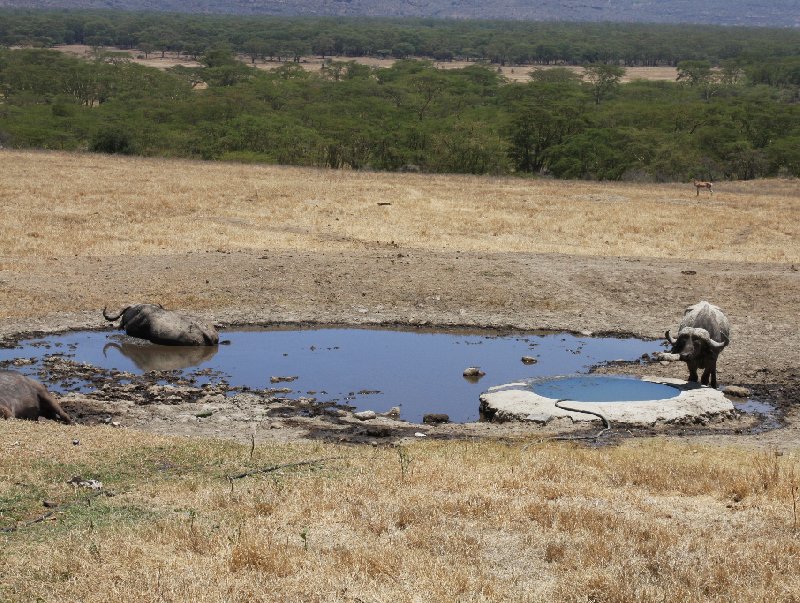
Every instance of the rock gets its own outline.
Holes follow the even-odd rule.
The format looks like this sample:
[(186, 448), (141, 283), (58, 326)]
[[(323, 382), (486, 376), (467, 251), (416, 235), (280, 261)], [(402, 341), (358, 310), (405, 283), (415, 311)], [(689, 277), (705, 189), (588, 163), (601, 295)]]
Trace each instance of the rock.
[(390, 428), (383, 426), (370, 426), (365, 428), (364, 435), (369, 437), (380, 438), (384, 438), (389, 437), (393, 434)]
[(297, 380), (299, 376), (273, 376), (269, 379), (271, 383), (290, 382)]
[(741, 398), (747, 398), (751, 395), (751, 391), (745, 387), (730, 385), (723, 388), (722, 392), (727, 395), (734, 397)]
[(423, 423), (430, 424), (448, 423), (450, 420), (448, 414), (442, 413), (427, 413), (423, 415)]
[(523, 356), (522, 355), (521, 360), (524, 364), (528, 365), (537, 363), (537, 359), (531, 356)]
[(103, 486), (102, 482), (94, 479), (85, 479), (80, 476), (75, 476), (66, 482), (75, 485), (73, 486), (95, 490), (101, 490)]
[(359, 420), (364, 421), (375, 419), (377, 416), (377, 412), (370, 410), (358, 412), (353, 413), (353, 417)]
[(401, 410), (399, 406), (392, 406), (386, 414), (388, 417), (396, 419), (400, 417)]
[(464, 377), (482, 377), (486, 374), (483, 370), (482, 372), (479, 367), (467, 367), (463, 372)]

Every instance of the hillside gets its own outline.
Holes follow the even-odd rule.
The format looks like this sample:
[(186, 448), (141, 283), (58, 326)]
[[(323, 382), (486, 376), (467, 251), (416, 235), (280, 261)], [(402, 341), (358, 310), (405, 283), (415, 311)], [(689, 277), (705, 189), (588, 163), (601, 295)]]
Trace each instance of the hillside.
[(700, 3), (690, 0), (542, 0), (496, 0), (489, 2), (474, 0), (430, 0), (423, 2), (412, 0), (284, 0), (277, 2), (270, 0), (0, 0), (0, 7), (22, 8), (85, 9), (115, 9), (133, 11), (160, 11), (189, 13), (296, 16), (300, 15), (329, 16), (422, 17), (456, 19), (495, 19), (553, 21), (684, 23), (781, 27), (800, 27), (800, 5), (794, 0), (706, 0)]

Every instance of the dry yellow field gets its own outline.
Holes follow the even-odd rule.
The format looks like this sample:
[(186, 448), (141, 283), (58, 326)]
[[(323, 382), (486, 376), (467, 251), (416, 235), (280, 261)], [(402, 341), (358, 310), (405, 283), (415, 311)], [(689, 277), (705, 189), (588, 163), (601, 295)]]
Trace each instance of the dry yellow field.
[[(122, 50), (111, 47), (98, 49), (102, 51), (126, 52), (134, 62), (159, 69), (165, 69), (179, 65), (190, 67), (202, 67), (201, 63), (175, 53), (168, 52), (162, 57), (160, 52), (150, 54), (146, 57), (138, 50)], [(335, 56), (323, 58), (316, 56), (302, 57), (300, 65), (309, 72), (319, 72), (325, 61), (329, 60), (346, 62), (352, 61), (373, 67), (390, 68), (397, 60), (366, 57), (351, 57)], [(639, 79), (661, 81), (675, 81), (677, 77), (677, 69), (673, 67), (628, 67), (621, 81), (628, 82)], [(523, 82), (528, 80), (533, 71), (552, 68), (551, 66), (522, 66), (508, 65), (500, 66), (492, 65), (492, 69), (496, 69), (510, 81)], [(91, 58), (96, 52), (94, 48), (86, 45), (62, 45), (53, 47), (64, 53), (83, 58)], [(460, 61), (450, 61), (446, 62), (432, 61), (438, 69), (459, 69), (475, 64), (474, 62)], [(286, 62), (258, 60), (254, 65), (260, 69), (275, 69), (287, 64)], [(583, 68), (578, 66), (566, 67), (578, 74), (583, 74)], [(240, 60), (248, 64), (253, 64), (248, 56), (239, 56)]]
[(705, 190), (698, 197), (692, 184), (635, 184), (437, 175), (373, 173), (219, 163), (5, 150), (0, 152), (0, 203), (5, 217), (0, 226), (0, 256), (13, 257), (63, 255), (116, 255), (178, 253), (186, 251), (252, 249), (347, 250), (378, 244), (430, 250), (563, 253), (590, 256), (613, 256), (800, 263), (800, 199), (796, 180), (719, 182), (712, 197)]
[[(800, 537), (796, 507), (800, 458), (790, 455), (712, 448), (654, 440), (598, 450), (554, 443), (436, 442), (381, 448), (305, 444), (249, 447), (211, 440), (170, 439), (124, 430), (7, 422), (0, 425), (0, 527), (18, 529), (0, 534), (0, 601), (157, 601), (232, 602), (317, 601), (321, 602), (626, 601), (796, 601), (800, 591)], [(95, 496), (66, 482), (76, 475), (102, 481), (105, 495)], [(313, 460), (322, 461), (231, 480), (229, 476), (260, 468)], [(34, 524), (46, 511), (40, 501), (50, 500), (52, 515)]]

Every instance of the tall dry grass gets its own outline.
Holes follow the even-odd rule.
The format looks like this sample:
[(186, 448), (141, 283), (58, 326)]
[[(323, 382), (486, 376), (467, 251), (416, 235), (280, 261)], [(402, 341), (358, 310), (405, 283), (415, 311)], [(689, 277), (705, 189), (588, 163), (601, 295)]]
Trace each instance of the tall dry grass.
[(516, 179), (447, 175), (391, 174), (76, 154), (0, 150), (0, 205), (4, 218), (0, 224), (0, 255), (6, 257), (84, 255), (152, 254), (223, 249), (356, 249), (383, 246), (437, 250), (562, 253), (579, 255), (706, 259), (800, 263), (800, 197), (796, 180), (718, 182), (714, 195), (696, 195), (692, 184), (639, 184)]
[[(8, 421), (0, 426), (0, 526), (12, 526), (43, 513), (41, 499), (63, 504), (52, 519), (0, 534), (0, 600), (7, 601), (349, 601), (796, 601), (800, 595), (800, 536), (795, 513), (800, 457), (659, 441), (629, 442), (617, 448), (587, 449), (561, 443), (433, 442), (381, 448), (305, 444), (257, 446), (251, 456), (250, 447), (210, 440), (169, 439), (129, 431)], [(297, 460), (332, 457), (328, 462), (229, 481), (226, 476), (246, 469)], [(76, 474), (101, 480), (116, 496), (88, 498), (65, 481)]]

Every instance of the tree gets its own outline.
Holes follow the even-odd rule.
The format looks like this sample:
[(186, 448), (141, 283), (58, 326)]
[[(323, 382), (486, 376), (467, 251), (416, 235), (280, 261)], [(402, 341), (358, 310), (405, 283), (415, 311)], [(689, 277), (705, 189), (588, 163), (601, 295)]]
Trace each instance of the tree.
[(718, 92), (720, 85), (720, 80), (716, 73), (712, 71), (710, 62), (702, 60), (686, 60), (678, 63), (677, 69), (678, 73), (676, 81), (685, 83), (686, 85), (699, 91), (703, 99), (707, 101)]
[(602, 63), (588, 64), (584, 68), (584, 76), (590, 85), (595, 104), (599, 105), (601, 101), (611, 97), (618, 88), (621, 80), (625, 73), (625, 69), (615, 65), (610, 65)]

